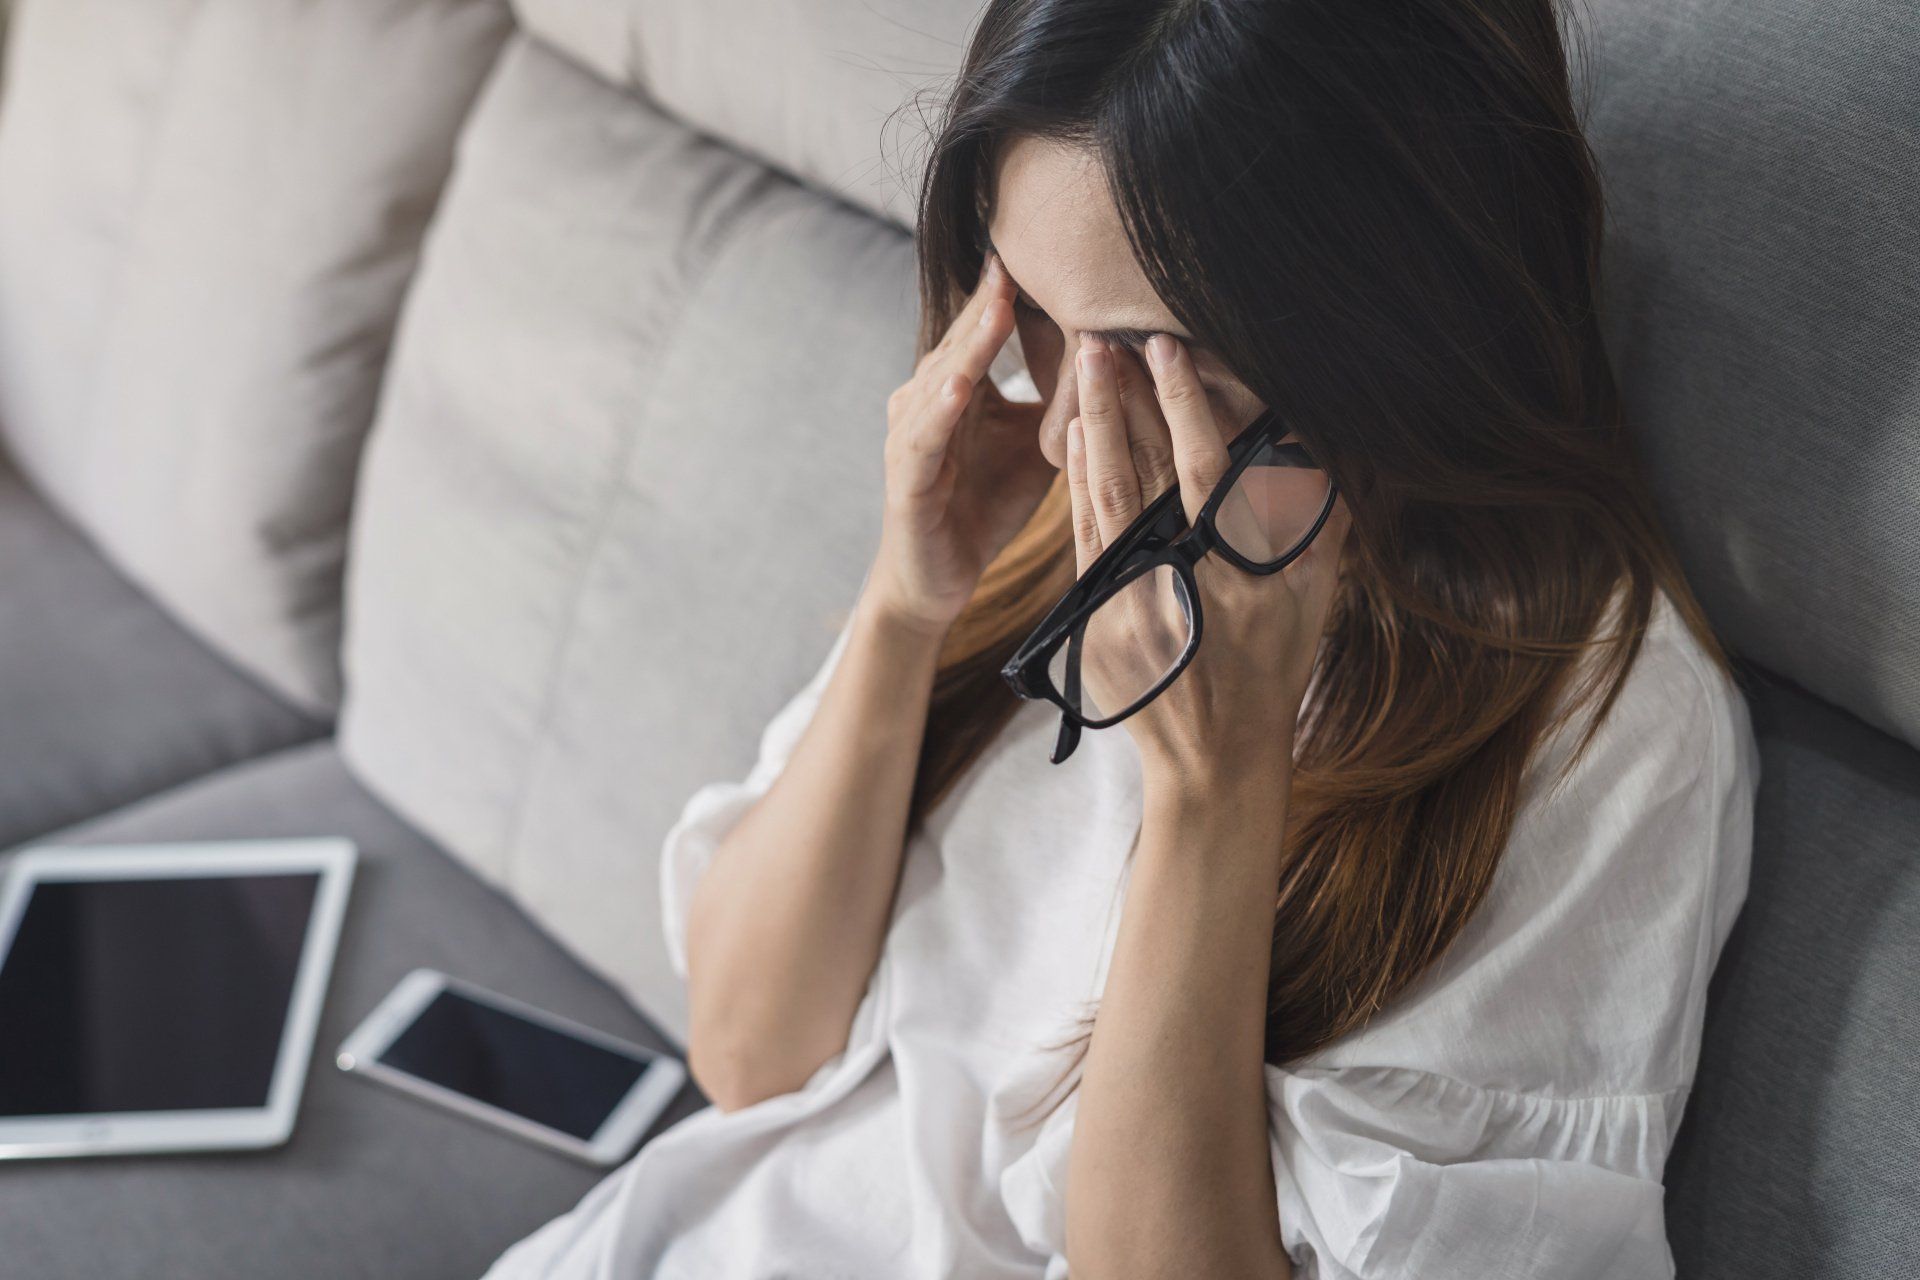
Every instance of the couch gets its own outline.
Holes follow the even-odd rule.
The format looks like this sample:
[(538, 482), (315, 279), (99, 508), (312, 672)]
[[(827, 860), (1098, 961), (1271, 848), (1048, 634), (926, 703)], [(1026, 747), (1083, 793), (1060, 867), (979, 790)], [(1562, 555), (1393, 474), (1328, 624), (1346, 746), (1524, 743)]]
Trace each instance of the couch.
[[(763, 723), (819, 662), (851, 603), (877, 534), (884, 396), (911, 369), (915, 305), (910, 219), (925, 105), (957, 64), (976, 6), (944, 0), (16, 0), (0, 98), (0, 846), (343, 833), (363, 855), (295, 1136), (271, 1153), (20, 1163), (0, 1168), (0, 1275), (465, 1277), (586, 1191), (596, 1171), (335, 1072), (324, 1056), (408, 968), (427, 964), (667, 1049), (685, 1033), (685, 1002), (658, 937), (658, 843), (695, 786), (746, 771)], [(1698, 1078), (1667, 1167), (1670, 1236), (1680, 1275), (1732, 1279), (1920, 1275), (1920, 515), (1920, 186), (1920, 14), (1898, 0), (1588, 0), (1576, 71), (1612, 204), (1606, 332), (1650, 472), (1700, 593), (1742, 666), (1764, 755), (1752, 887), (1714, 979)], [(704, 1104), (690, 1087), (663, 1125)]]

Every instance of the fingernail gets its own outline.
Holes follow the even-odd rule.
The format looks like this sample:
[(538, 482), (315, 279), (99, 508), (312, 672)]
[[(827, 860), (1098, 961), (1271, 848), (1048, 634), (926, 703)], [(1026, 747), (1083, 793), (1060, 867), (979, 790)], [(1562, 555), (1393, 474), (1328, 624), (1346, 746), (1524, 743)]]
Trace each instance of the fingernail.
[(1107, 349), (1104, 340), (1094, 337), (1083, 338), (1078, 354), (1079, 365), (1082, 371), (1091, 374), (1096, 374), (1104, 368), (1100, 362), (1107, 357)]
[(1156, 367), (1161, 367), (1171, 361), (1174, 355), (1174, 341), (1168, 334), (1158, 333), (1150, 337), (1146, 345), (1150, 359)]
[(1077, 458), (1082, 454), (1084, 447), (1083, 432), (1080, 418), (1076, 417), (1070, 420), (1067, 429), (1067, 439), (1069, 457)]

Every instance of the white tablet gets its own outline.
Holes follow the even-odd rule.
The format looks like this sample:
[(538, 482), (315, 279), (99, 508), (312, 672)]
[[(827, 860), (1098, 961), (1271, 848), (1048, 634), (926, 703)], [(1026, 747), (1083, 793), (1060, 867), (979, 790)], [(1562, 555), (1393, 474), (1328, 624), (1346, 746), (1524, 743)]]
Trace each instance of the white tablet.
[(343, 917), (356, 851), (346, 838), (305, 838), (131, 845), (43, 846), (16, 854), (0, 887), (0, 1158), (268, 1147), (284, 1142), (292, 1132)]

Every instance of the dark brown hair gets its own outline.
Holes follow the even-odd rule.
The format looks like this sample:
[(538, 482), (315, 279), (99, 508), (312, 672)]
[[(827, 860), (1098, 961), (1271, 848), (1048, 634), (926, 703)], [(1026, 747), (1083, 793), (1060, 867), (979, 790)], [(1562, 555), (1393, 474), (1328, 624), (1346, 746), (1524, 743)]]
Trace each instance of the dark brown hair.
[[(1347, 565), (1302, 714), (1273, 935), (1266, 1061), (1285, 1065), (1361, 1025), (1440, 958), (1483, 900), (1509, 835), (1536, 746), (1587, 706), (1593, 710), (1569, 767), (1616, 698), (1663, 589), (1712, 663), (1733, 670), (1683, 577), (1645, 485), (1595, 319), (1605, 202), (1571, 94), (1561, 10), (1545, 0), (996, 0), (985, 7), (936, 130), (917, 207), (923, 353), (945, 329), (981, 269), (998, 146), (1017, 134), (1073, 143), (1097, 153), (1138, 262), (1171, 313), (1286, 421), (1338, 483), (1354, 516)], [(1018, 705), (997, 674), (1006, 657), (1073, 577), (1063, 479), (985, 575), (941, 654), (910, 819), (917, 827)]]

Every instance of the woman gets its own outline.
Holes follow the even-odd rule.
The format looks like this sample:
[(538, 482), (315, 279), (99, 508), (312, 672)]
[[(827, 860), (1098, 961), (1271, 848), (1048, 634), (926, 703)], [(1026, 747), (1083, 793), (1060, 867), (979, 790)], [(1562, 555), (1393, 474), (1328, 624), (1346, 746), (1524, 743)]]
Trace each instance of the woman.
[[(696, 792), (664, 845), (667, 946), (690, 988), (690, 1065), (715, 1105), (657, 1139), (565, 1215), (504, 1254), (493, 1276), (1640, 1277), (1670, 1275), (1659, 1182), (1696, 1062), (1706, 982), (1745, 891), (1758, 763), (1744, 702), (1658, 525), (1620, 416), (1594, 313), (1603, 203), (1570, 97), (1558, 16), (1550, 0), (993, 0), (980, 20), (928, 165), (918, 218), (925, 354), (889, 403), (884, 531), (857, 604), (819, 672), (767, 726), (751, 773)], [(1301, 556), (1270, 577), (1199, 561), (1205, 643), (1162, 695), (1057, 766), (1046, 762), (1058, 709), (1012, 696), (1000, 668), (1079, 573), (1169, 484), (1191, 519), (1225, 467), (1226, 442), (1268, 408), (1336, 485), (1333, 512)], [(1005, 395), (988, 373), (1016, 333), (1038, 402)]]

